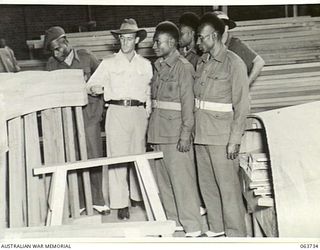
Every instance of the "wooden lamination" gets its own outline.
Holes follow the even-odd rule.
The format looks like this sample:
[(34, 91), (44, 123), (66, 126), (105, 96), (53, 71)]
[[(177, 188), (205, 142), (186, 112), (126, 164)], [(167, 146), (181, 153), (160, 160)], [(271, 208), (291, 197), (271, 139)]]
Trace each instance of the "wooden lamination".
[(53, 178), (52, 183), (51, 188), (52, 186), (50, 202), (51, 200), (49, 215), (48, 214), (46, 225), (61, 225), (63, 220), (63, 212), (65, 209), (67, 202), (65, 202), (66, 192), (66, 170), (62, 168), (56, 171), (53, 175), (52, 180)]
[(44, 182), (37, 176), (33, 176), (32, 169), (36, 166), (40, 166), (42, 165), (41, 161), (38, 126), (37, 119), (37, 114), (34, 112), (24, 117), (25, 131), (25, 139), (26, 173), (26, 179), (27, 183), (26, 187), (27, 191), (28, 203), (27, 201), (28, 211), (27, 221), (28, 226), (35, 226), (44, 225), (45, 221), (45, 215), (47, 211), (43, 210), (46, 198), (45, 195), (45, 191)]
[[(76, 172), (69, 172), (69, 188), (62, 191), (65, 197), (57, 196), (54, 200), (59, 200), (63, 206), (62, 218), (52, 218), (48, 212), (53, 205), (57, 206), (55, 202), (49, 204), (50, 197), (59, 194), (63, 185), (59, 185), (59, 192), (50, 189), (51, 184), (58, 181), (49, 175), (43, 174), (39, 176), (35, 176), (32, 171), (33, 168), (49, 164), (63, 164), (67, 161), (72, 162), (76, 160), (76, 136), (80, 135), (80, 156), (87, 160), (86, 144), (82, 112), (82, 106), (87, 104), (87, 95), (82, 70), (60, 70), (49, 72), (43, 71), (0, 74), (1, 83), (0, 90), (3, 96), (3, 103), (2, 108), (7, 112), (1, 112), (1, 117), (8, 126), (8, 142), (9, 152), (1, 151), (0, 165), (1, 175), (0, 221), (1, 227), (30, 227), (44, 225), (46, 221), (68, 221), (70, 215), (75, 219), (79, 214), (79, 198)], [(88, 207), (92, 207), (89, 172), (86, 171), (87, 196)], [(72, 107), (76, 107), (77, 119), (79, 121), (77, 125), (72, 113)], [(8, 160), (5, 159), (8, 154)]]
[[(52, 109), (45, 110), (41, 112), (42, 126), (43, 141), (44, 161), (46, 164), (59, 163), (65, 163), (66, 160), (65, 157), (64, 138), (62, 120), (62, 113), (61, 108), (54, 108)], [(46, 196), (48, 197), (52, 195), (50, 188), (51, 184), (51, 176), (46, 176)], [(68, 206), (66, 206), (64, 215), (67, 219), (69, 216)], [(64, 203), (68, 205), (68, 202)]]
[[(58, 70), (49, 72), (43, 71), (28, 71), (16, 73), (12, 73), (0, 74), (0, 92), (5, 94), (3, 99), (5, 106), (7, 120), (33, 112), (50, 108), (70, 106), (82, 106), (87, 104), (87, 94), (85, 88), (85, 84), (82, 70)], [(79, 88), (79, 84), (83, 84), (83, 88)]]
[[(75, 110), (76, 122), (78, 130), (78, 135), (80, 154), (80, 159), (83, 160), (87, 160), (88, 158), (86, 143), (85, 132), (84, 127), (83, 112), (81, 107), (76, 107)], [(87, 168), (82, 170), (82, 174), (84, 189), (84, 194), (85, 198), (86, 210), (88, 215), (93, 215), (92, 198), (91, 188), (90, 181), (90, 172)]]
[[(62, 108), (63, 122), (63, 128), (65, 139), (66, 161), (71, 162), (76, 161), (76, 151), (75, 136), (74, 125), (71, 107)], [(79, 195), (78, 178), (76, 170), (68, 173), (68, 187), (70, 203), (71, 214), (73, 218), (79, 217), (80, 215)]]
[(0, 153), (0, 228), (4, 228), (8, 227), (8, 217), (7, 219), (8, 208), (7, 193), (8, 195), (7, 180), (6, 181), (7, 174), (7, 164), (6, 166), (7, 157), (5, 152), (1, 152), (3, 153)]
[(23, 120), (19, 117), (8, 121), (8, 130), (9, 136), (8, 140), (9, 146), (9, 186), (9, 227), (21, 227), (26, 226), (26, 216), (25, 212), (26, 206), (26, 199), (25, 178), (25, 166), (24, 143), (23, 124)]

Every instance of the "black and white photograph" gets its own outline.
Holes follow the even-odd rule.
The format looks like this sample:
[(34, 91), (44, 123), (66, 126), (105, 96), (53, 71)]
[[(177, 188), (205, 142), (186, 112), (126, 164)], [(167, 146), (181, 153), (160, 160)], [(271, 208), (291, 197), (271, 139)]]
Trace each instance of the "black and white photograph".
[[(320, 2), (292, 3), (232, 3), (218, 1), (168, 2), (111, 2), (103, 1), (39, 2), (12, 2), (0, 1), (0, 248), (7, 249), (43, 248), (75, 249), (89, 243), (91, 248), (117, 247), (121, 243), (155, 243), (144, 247), (166, 247), (160, 243), (180, 243), (181, 248), (206, 247), (224, 247), (238, 243), (250, 247), (273, 247), (267, 243), (293, 243), (293, 249), (319, 249), (320, 240)], [(128, 244), (129, 249), (143, 246)]]

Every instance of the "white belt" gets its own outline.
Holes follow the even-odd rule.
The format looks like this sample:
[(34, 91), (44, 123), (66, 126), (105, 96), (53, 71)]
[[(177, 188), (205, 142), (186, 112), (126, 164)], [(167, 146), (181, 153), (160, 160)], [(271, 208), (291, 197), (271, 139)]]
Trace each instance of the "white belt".
[(168, 102), (162, 101), (152, 100), (152, 108), (164, 109), (169, 110), (181, 111), (181, 104), (176, 102)]
[(204, 101), (196, 99), (195, 100), (195, 107), (201, 109), (213, 111), (224, 112), (231, 112), (233, 111), (231, 103), (220, 103)]

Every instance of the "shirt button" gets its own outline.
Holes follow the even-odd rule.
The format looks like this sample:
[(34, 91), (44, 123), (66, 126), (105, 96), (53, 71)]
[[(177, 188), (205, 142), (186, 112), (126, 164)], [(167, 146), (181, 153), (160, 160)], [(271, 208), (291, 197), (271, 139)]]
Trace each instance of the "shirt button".
[(200, 84), (201, 86), (205, 86), (203, 85), (206, 83), (202, 82)]

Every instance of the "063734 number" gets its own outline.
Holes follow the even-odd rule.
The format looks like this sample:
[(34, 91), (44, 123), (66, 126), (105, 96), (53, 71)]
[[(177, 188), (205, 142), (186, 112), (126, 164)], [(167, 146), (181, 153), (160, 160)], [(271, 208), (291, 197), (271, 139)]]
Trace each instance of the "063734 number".
[(300, 243), (300, 248), (305, 249), (313, 249), (318, 248), (318, 244), (316, 243), (302, 243), (301, 245)]

